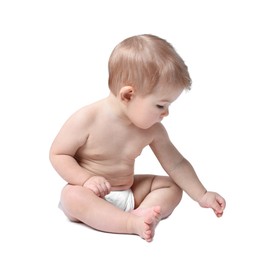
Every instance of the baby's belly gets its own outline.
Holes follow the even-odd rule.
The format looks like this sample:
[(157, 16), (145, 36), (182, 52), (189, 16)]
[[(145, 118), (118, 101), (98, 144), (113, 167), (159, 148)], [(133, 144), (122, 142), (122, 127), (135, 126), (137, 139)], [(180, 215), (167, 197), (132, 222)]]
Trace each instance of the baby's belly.
[(128, 189), (132, 186), (134, 178), (134, 164), (130, 163), (106, 162), (101, 161), (103, 162), (84, 162), (80, 163), (81, 166), (91, 173), (97, 176), (101, 176), (107, 179), (111, 185), (112, 186), (112, 190), (121, 190)]

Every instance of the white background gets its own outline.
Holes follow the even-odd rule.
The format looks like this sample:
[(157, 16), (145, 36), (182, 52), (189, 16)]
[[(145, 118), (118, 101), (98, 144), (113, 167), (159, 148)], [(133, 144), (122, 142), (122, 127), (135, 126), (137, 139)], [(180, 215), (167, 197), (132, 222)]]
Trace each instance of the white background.
[[(1, 179), (0, 198), (0, 217), (1, 259), (139, 259), (210, 259), (257, 259), (257, 219), (257, 144), (257, 108), (257, 68), (258, 52), (257, 27), (258, 23), (256, 1), (199, 0), (157, 1), (150, 0), (126, 1), (64, 1), (49, 0), (41, 1), (6, 1), (0, 1), (0, 154), (0, 174)], [(109, 234), (95, 231), (82, 225), (70, 223), (57, 207), (60, 192), (64, 182), (55, 172), (49, 162), (48, 153), (52, 140), (68, 116), (80, 107), (104, 97), (108, 94), (107, 79), (107, 62), (113, 47), (125, 38), (140, 33), (153, 33), (170, 41), (187, 64), (193, 81), (192, 90), (182, 95), (171, 107), (170, 117), (164, 121), (173, 142), (193, 165), (206, 188), (220, 193), (227, 199), (227, 208), (222, 219), (217, 219), (209, 209), (202, 209), (186, 195), (171, 217), (161, 222), (157, 228), (153, 243), (147, 243), (137, 236)], [(145, 149), (136, 164), (136, 172), (165, 174), (149, 150)]]

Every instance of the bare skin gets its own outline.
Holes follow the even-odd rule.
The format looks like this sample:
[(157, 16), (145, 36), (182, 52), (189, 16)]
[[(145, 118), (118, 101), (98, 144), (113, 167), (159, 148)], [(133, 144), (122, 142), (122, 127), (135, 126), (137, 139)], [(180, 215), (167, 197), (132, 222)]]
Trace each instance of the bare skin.
[[(55, 169), (68, 184), (64, 188), (61, 195), (61, 203), (64, 213), (73, 221), (80, 221), (96, 229), (108, 232), (117, 233), (136, 234), (149, 242), (153, 239), (156, 227), (160, 220), (170, 215), (181, 200), (183, 190), (203, 207), (212, 208), (218, 217), (222, 215), (225, 207), (225, 200), (217, 193), (207, 191), (198, 178), (192, 166), (178, 151), (171, 142), (165, 129), (161, 123), (162, 119), (168, 115), (168, 106), (178, 98), (183, 90), (160, 88), (149, 95), (143, 97), (136, 94), (132, 86), (124, 86), (117, 97), (111, 94), (106, 98), (83, 108), (70, 117), (61, 129), (53, 143), (50, 152), (50, 159)], [(134, 175), (134, 160), (140, 155), (144, 147), (149, 145), (166, 172), (169, 176), (141, 175)], [(134, 192), (135, 209), (130, 212), (124, 212), (102, 198), (112, 190), (125, 190), (130, 188)]]

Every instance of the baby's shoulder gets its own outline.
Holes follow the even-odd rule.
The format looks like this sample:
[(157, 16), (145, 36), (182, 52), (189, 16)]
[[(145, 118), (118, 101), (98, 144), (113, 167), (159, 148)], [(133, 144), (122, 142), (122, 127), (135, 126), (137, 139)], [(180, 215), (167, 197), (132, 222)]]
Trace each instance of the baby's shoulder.
[(154, 134), (159, 134), (166, 133), (166, 129), (162, 123), (157, 123), (153, 125), (150, 129)]
[(167, 139), (168, 138), (168, 134), (166, 129), (162, 123), (156, 123), (156, 124), (152, 126), (149, 130), (152, 136), (153, 140)]
[(92, 124), (97, 117), (99, 113), (101, 106), (100, 101), (97, 101), (97, 102), (87, 105), (79, 109), (72, 114), (68, 120), (69, 121), (76, 122), (80, 124), (80, 125), (87, 124)]
[(100, 105), (99, 107), (99, 102), (97, 102), (87, 105), (85, 105), (85, 106), (77, 110), (74, 114), (74, 116), (79, 117), (86, 117), (95, 116), (98, 112)]

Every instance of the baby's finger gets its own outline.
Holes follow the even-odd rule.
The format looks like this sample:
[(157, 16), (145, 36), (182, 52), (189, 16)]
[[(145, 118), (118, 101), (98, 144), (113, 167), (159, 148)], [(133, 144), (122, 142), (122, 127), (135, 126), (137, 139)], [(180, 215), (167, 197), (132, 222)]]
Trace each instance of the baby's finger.
[(109, 182), (105, 182), (105, 185), (107, 189), (107, 194), (110, 193), (111, 189), (111, 186)]
[(222, 210), (224, 210), (226, 206), (226, 202), (223, 198), (219, 196), (219, 197), (216, 198), (218, 202), (219, 203)]
[(215, 214), (219, 213), (223, 213), (221, 212), (223, 211), (221, 205), (216, 201), (218, 200), (214, 200), (211, 204), (210, 207), (214, 210)]
[(217, 202), (216, 201), (212, 207), (214, 211), (214, 213), (215, 213), (217, 217), (221, 217), (223, 214), (224, 207), (220, 204)]
[(88, 188), (89, 189), (93, 191), (98, 197), (99, 195), (100, 197), (101, 193), (99, 189), (96, 185), (89, 185)]
[(223, 213), (224, 212), (220, 213), (216, 213), (215, 211), (215, 213), (218, 218), (221, 217), (222, 217)]
[(99, 187), (100, 193), (102, 198), (103, 198), (110, 192), (107, 184), (106, 183), (105, 181), (104, 183), (100, 184)]

